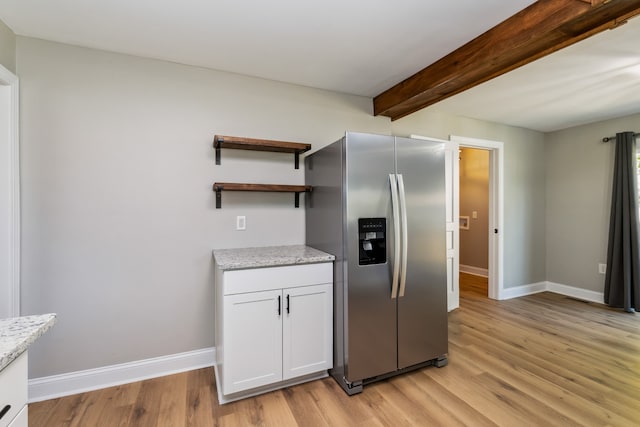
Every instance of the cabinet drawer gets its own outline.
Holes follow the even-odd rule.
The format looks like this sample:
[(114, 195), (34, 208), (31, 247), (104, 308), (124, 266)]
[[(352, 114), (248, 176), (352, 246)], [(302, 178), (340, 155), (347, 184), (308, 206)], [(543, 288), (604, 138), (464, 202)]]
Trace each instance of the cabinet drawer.
[(224, 271), (224, 295), (229, 295), (241, 293), (280, 289), (291, 287), (304, 286), (329, 283), (333, 283), (333, 262), (324, 263), (283, 266), (260, 268), (241, 270)]
[(28, 364), (27, 353), (26, 351), (6, 367), (0, 373), (0, 411), (4, 413), (0, 421), (0, 427), (6, 427), (22, 409), (27, 404), (28, 392)]

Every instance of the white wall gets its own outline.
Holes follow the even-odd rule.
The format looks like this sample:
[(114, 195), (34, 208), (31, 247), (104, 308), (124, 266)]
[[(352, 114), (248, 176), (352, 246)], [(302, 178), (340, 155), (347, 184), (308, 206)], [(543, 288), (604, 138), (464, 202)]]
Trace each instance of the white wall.
[(598, 273), (598, 263), (606, 263), (614, 156), (614, 142), (603, 143), (602, 138), (624, 131), (640, 132), (640, 114), (624, 117), (576, 127), (548, 134), (546, 140), (546, 157), (547, 171), (546, 194), (547, 223), (546, 234), (547, 281), (603, 293), (605, 276)]
[[(293, 209), (293, 194), (223, 194), (223, 208), (217, 211), (211, 185), (216, 181), (303, 183), (303, 172), (294, 170), (292, 157), (283, 154), (222, 151), (222, 166), (214, 166), (213, 134), (220, 134), (291, 140), (315, 144), (335, 141), (348, 129), (376, 132), (388, 132), (388, 119), (371, 117), (371, 100), (197, 68), (18, 37), (18, 66), (21, 84), (23, 259), (23, 313), (57, 312), (60, 316), (55, 328), (37, 343), (30, 355), (30, 377), (40, 377), (209, 347), (213, 345), (213, 283), (211, 255), (212, 248), (304, 243), (304, 209)], [(247, 231), (234, 231), (236, 214), (247, 215)]]
[(2, 65), (13, 73), (16, 71), (16, 37), (13, 31), (0, 19), (0, 64)]
[[(372, 117), (372, 99), (340, 94), (181, 65), (17, 37), (17, 70), (21, 80), (22, 256), (22, 307), (24, 314), (58, 312), (58, 324), (30, 350), (30, 377), (35, 378), (205, 348), (213, 345), (213, 284), (211, 254), (212, 248), (304, 243), (304, 209), (293, 209), (293, 194), (223, 194), (223, 208), (217, 211), (211, 186), (214, 181), (303, 183), (303, 172), (294, 170), (290, 155), (222, 150), (222, 166), (214, 166), (213, 134), (220, 134), (310, 142), (315, 150), (339, 138), (347, 130), (400, 135), (419, 134), (445, 138), (450, 134), (505, 141), (506, 189), (505, 287), (544, 279), (544, 219), (533, 218), (545, 201), (539, 193), (544, 187), (543, 170), (527, 162), (544, 159), (542, 133), (441, 114), (430, 110), (391, 123), (386, 117)], [(247, 215), (247, 231), (234, 231), (235, 215)]]

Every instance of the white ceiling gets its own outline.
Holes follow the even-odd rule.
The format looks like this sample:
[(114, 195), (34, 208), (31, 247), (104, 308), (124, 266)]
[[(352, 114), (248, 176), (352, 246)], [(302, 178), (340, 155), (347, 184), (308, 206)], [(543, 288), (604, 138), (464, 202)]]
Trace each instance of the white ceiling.
[[(418, 71), (532, 3), (532, 0), (463, 0), (441, 1), (415, 0), (326, 0), (322, 1), (284, 0), (0, 0), (0, 19), (19, 35), (222, 70), (341, 92), (372, 97)], [(545, 131), (640, 111), (640, 75), (627, 76), (626, 71), (640, 68), (640, 43), (630, 41), (640, 39), (640, 19), (586, 41), (435, 105), (452, 113)], [(630, 102), (620, 94), (631, 90)]]
[[(455, 96), (438, 103), (436, 108), (460, 115), (548, 132), (617, 117), (640, 113), (640, 18), (636, 18), (615, 29), (603, 32)], [(638, 128), (630, 130), (640, 131), (640, 122)]]

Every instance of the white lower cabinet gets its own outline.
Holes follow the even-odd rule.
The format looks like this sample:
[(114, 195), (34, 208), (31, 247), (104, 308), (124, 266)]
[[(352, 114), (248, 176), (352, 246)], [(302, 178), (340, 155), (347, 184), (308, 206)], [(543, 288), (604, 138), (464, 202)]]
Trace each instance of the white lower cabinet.
[(300, 382), (324, 376), (332, 366), (333, 278), (332, 262), (317, 264), (225, 271), (216, 270), (216, 374), (219, 401), (223, 403)]
[(28, 374), (28, 356), (26, 350), (0, 372), (0, 427), (27, 427), (27, 422)]

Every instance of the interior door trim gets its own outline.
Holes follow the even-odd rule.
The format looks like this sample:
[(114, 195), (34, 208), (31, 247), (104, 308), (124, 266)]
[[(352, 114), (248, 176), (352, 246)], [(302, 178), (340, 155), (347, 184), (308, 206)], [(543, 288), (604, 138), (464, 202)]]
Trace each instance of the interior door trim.
[[(3, 166), (8, 168), (8, 187), (2, 191), (8, 198), (1, 203), (7, 203), (8, 215), (8, 242), (7, 277), (3, 277), (0, 281), (7, 283), (8, 302), (6, 307), (0, 307), (0, 314), (10, 317), (16, 317), (20, 315), (20, 254), (21, 250), (20, 239), (20, 187), (19, 156), (19, 80), (16, 75), (0, 64), (0, 85), (9, 88), (2, 91), (0, 102), (8, 104), (9, 118), (1, 127), (7, 126), (6, 132), (3, 128), (0, 144), (8, 144), (8, 155), (6, 159), (2, 159)], [(4, 290), (0, 294), (4, 297)]]

